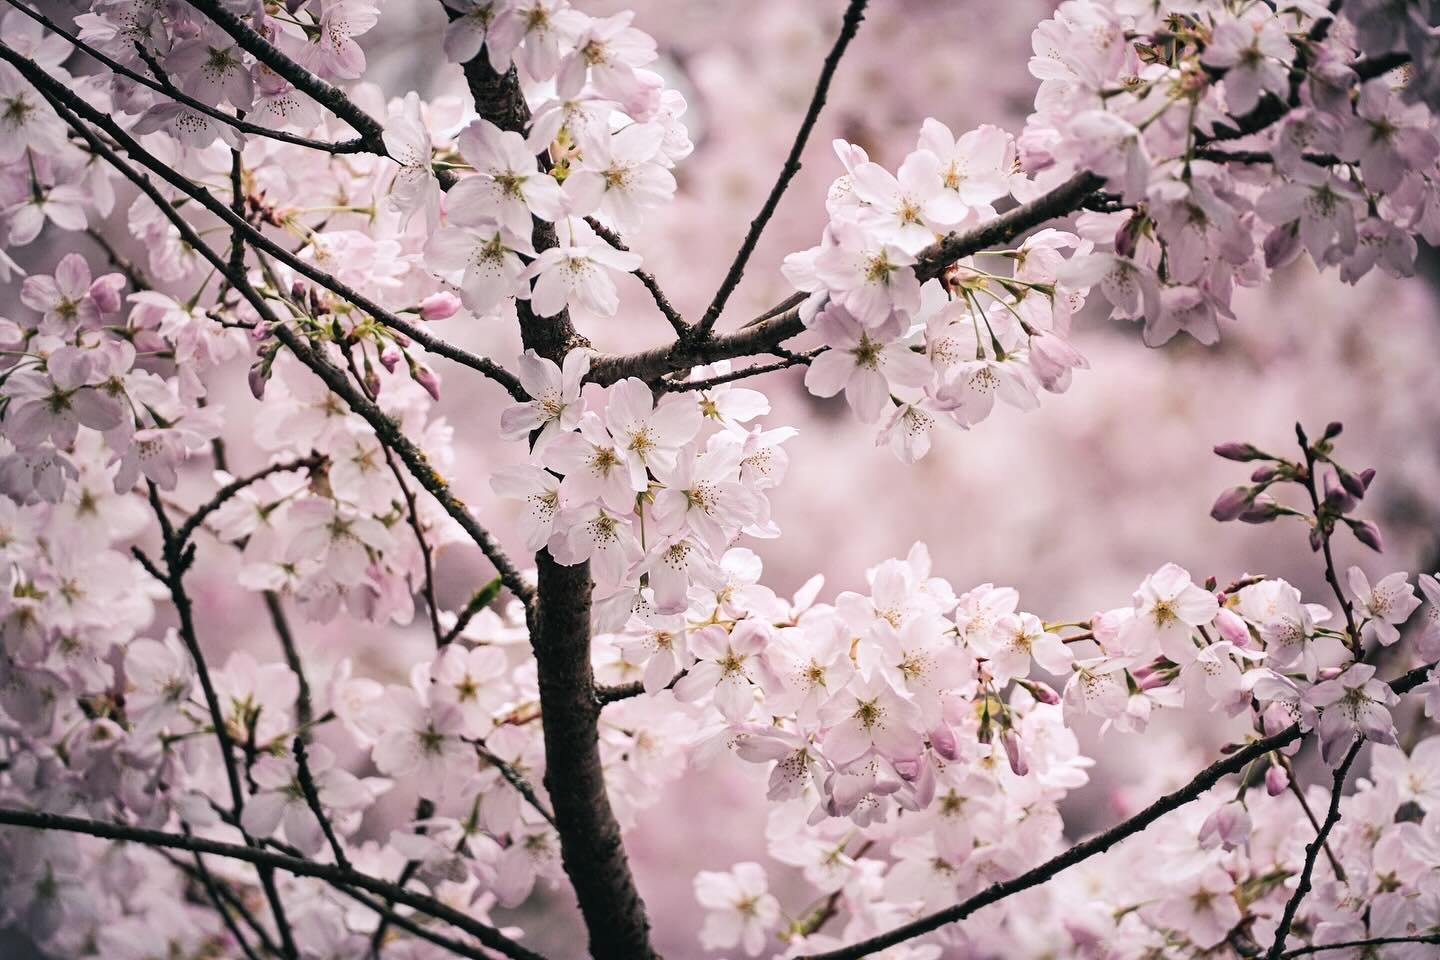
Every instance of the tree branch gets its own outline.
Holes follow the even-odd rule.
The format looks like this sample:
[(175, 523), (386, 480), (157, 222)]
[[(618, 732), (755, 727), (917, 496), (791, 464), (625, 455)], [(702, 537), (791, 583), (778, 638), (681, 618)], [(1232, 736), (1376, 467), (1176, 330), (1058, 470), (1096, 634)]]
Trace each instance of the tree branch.
[[(53, 104), (57, 101), (77, 116), (105, 131), (135, 161), (182, 193), (199, 203), (234, 231), (238, 231), (253, 247), (266, 253), (296, 272), (348, 301), (383, 325), (399, 331), (429, 351), (475, 369), (501, 385), (517, 400), (529, 399), (515, 376), (492, 360), (472, 354), (447, 342), (408, 322), (327, 272), (300, 258), (272, 240), (211, 194), (150, 154), (110, 117), (95, 109), (28, 59), (4, 43), (0, 43), (0, 59), (10, 63)], [(227, 265), (216, 268), (234, 283)], [(169, 202), (162, 199), (156, 203), (163, 208)]]
[(801, 155), (826, 101), (830, 84), (846, 49), (856, 34), (863, 17), (867, 0), (850, 0), (844, 15), (840, 31), (824, 63), (808, 108), (780, 173), (760, 211), (754, 219), (721, 285), (699, 323), (695, 333), (702, 339), (708, 336), (734, 290), (742, 278), (748, 261), (790, 182), (801, 168)]
[(1340, 817), (1340, 804), (1342, 792), (1350, 769), (1366, 741), (1358, 737), (1333, 775), (1333, 786), (1327, 815), (1315, 838), (1306, 848), (1306, 856), (1296, 889), (1286, 904), (1271, 947), (1265, 960), (1279, 960), (1284, 950), (1286, 941), (1299, 906), (1310, 890), (1313, 871), (1320, 852), (1325, 846), (1329, 834)]
[[(243, 133), (264, 137), (293, 145), (335, 154), (349, 154), (369, 151), (369, 147), (363, 137), (337, 142), (319, 140), (256, 124), (226, 113), (187, 94), (178, 88), (158, 71), (153, 79), (113, 59), (41, 13), (16, 0), (4, 0), (12, 7), (20, 11), (48, 30), (64, 38), (73, 46), (116, 74), (171, 98), (189, 109), (226, 124)], [(142, 47), (142, 55), (154, 70), (153, 58)]]
[[(546, 758), (545, 785), (550, 796), (565, 869), (573, 887), (589, 934), (590, 955), (597, 960), (651, 960), (657, 956), (649, 943), (649, 921), (629, 867), (619, 827), (608, 799), (598, 743), (599, 704), (594, 700), (590, 642), (592, 582), (588, 562), (566, 567), (555, 562), (546, 549), (536, 554), (538, 602), (529, 633), (536, 660)], [(484, 50), (463, 66), (479, 114), (504, 129), (523, 133), (530, 117), (513, 68), (503, 76), (492, 69)], [(586, 344), (574, 331), (567, 310), (549, 318), (534, 315), (527, 299), (516, 301), (523, 344), (559, 365), (570, 350)], [(553, 224), (536, 221), (533, 247), (539, 252), (557, 244)]]
[(546, 960), (542, 956), (515, 942), (497, 930), (436, 899), (356, 871), (264, 849), (115, 823), (26, 810), (0, 808), (0, 824), (36, 829), (86, 834), (106, 839), (138, 843), (153, 847), (184, 850), (225, 857), (284, 871), (293, 875), (319, 879), (339, 887), (352, 887), (382, 896), (448, 923), (474, 937), (485, 946), (515, 960)]
[(292, 60), (277, 47), (216, 0), (187, 0), (190, 6), (204, 14), (235, 40), (237, 44), (295, 87), (307, 94), (332, 113), (350, 125), (359, 134), (364, 150), (383, 156), (389, 156), (384, 146), (382, 125), (353, 102), (343, 91), (321, 79), (309, 70)]
[[(1186, 785), (1160, 798), (1131, 818), (1089, 839), (1076, 844), (1055, 857), (1009, 880), (999, 882), (960, 903), (854, 944), (831, 951), (801, 957), (796, 960), (856, 960), (964, 919), (983, 907), (1044, 883), (1065, 870), (1111, 848), (1121, 841), (1141, 831), (1160, 818), (1198, 798), (1226, 776), (1241, 772), (1251, 761), (1291, 743), (1303, 735), (1298, 724), (1292, 724), (1277, 734), (1255, 741), (1207, 767)], [(1423, 683), (1434, 664), (1428, 664), (1412, 670), (1391, 682), (1390, 686), (1398, 694), (1406, 693)]]
[[(791, 306), (777, 313), (779, 306), (733, 334), (689, 342), (681, 341), (634, 354), (622, 355), (597, 354), (592, 360), (589, 379), (605, 385), (630, 376), (652, 381), (666, 374), (717, 361), (765, 353), (805, 330), (797, 307), (806, 297), (799, 293), (786, 300)], [(922, 250), (913, 269), (922, 281), (939, 276), (951, 263), (1000, 243), (1008, 242), (1046, 221), (1075, 212), (1086, 197), (1104, 185), (1104, 179), (1090, 173), (1079, 173), (1045, 194), (964, 233), (951, 233)]]

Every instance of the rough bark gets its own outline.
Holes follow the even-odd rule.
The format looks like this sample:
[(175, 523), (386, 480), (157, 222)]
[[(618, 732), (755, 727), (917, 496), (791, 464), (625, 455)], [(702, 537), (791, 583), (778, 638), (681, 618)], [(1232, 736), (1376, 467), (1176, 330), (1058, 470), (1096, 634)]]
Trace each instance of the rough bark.
[[(546, 757), (545, 786), (550, 795), (561, 846), (562, 861), (573, 888), (589, 934), (591, 956), (597, 960), (652, 960), (658, 956), (650, 945), (647, 914), (631, 874), (619, 827), (610, 805), (599, 750), (598, 727), (600, 704), (595, 695), (590, 648), (592, 582), (588, 564), (561, 566), (544, 549), (535, 556), (538, 572), (537, 605), (531, 640), (536, 659)], [(463, 68), (479, 114), (503, 129), (523, 133), (531, 118), (513, 69), (502, 75), (492, 69), (483, 52)], [(524, 346), (559, 364), (571, 349), (589, 344), (574, 329), (566, 311), (548, 318), (535, 315), (526, 300), (518, 300), (517, 309)], [(537, 252), (557, 245), (554, 225), (537, 221), (532, 242)]]

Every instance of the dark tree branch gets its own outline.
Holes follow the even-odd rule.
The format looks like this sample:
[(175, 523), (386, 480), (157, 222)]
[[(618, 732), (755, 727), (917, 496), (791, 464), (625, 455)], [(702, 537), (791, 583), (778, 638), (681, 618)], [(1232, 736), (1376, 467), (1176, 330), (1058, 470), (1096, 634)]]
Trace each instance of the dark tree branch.
[(732, 293), (742, 278), (749, 259), (791, 181), (801, 168), (801, 155), (826, 101), (830, 84), (846, 49), (856, 34), (863, 17), (867, 0), (849, 0), (837, 39), (826, 57), (808, 108), (780, 173), (760, 211), (751, 223), (743, 242), (722, 283), (696, 328), (696, 332), (701, 339), (709, 335)]
[(231, 858), (299, 876), (316, 878), (341, 888), (353, 888), (382, 896), (443, 921), (474, 937), (486, 947), (514, 960), (545, 960), (542, 956), (517, 943), (495, 929), (434, 898), (359, 872), (265, 849), (115, 823), (26, 810), (0, 808), (0, 824), (36, 829), (79, 833), (117, 841), (134, 842), (151, 847), (183, 850)]
[(1279, 960), (1299, 906), (1311, 889), (1313, 871), (1320, 852), (1325, 846), (1329, 833), (1340, 818), (1340, 805), (1342, 793), (1349, 771), (1365, 742), (1363, 738), (1357, 738), (1333, 775), (1333, 786), (1327, 815), (1314, 840), (1307, 845), (1305, 859), (1296, 889), (1286, 904), (1271, 947), (1265, 960)]
[(1281, 960), (1317, 954), (1333, 950), (1373, 947), (1396, 944), (1440, 944), (1440, 932), (1422, 935), (1383, 937), (1345, 941), (1324, 944), (1310, 945), (1288, 951), (1281, 955)]
[[(654, 276), (642, 269), (636, 268), (632, 273), (650, 293), (657, 307), (671, 325), (678, 336), (688, 335), (691, 328), (677, 309), (673, 306), (660, 288)], [(602, 239), (617, 250), (626, 251), (630, 249), (617, 234), (592, 217), (586, 217), (586, 222), (596, 233)]]
[(187, 0), (190, 6), (203, 13), (234, 39), (238, 45), (298, 89), (307, 94), (336, 116), (348, 123), (359, 135), (365, 151), (388, 157), (383, 141), (383, 128), (380, 123), (356, 105), (343, 91), (321, 79), (309, 70), (292, 60), (268, 40), (227, 9), (219, 0)]
[(177, 540), (184, 545), (209, 516), (242, 490), (274, 474), (304, 470), (313, 471), (321, 467), (326, 461), (325, 455), (313, 454), (300, 459), (274, 463), (249, 475), (235, 480), (221, 487), (211, 498), (201, 505), (181, 524), (176, 533)]
[(798, 365), (808, 365), (815, 357), (829, 349), (827, 346), (800, 354), (795, 354), (773, 363), (759, 364), (700, 380), (692, 381), (673, 379), (662, 379), (659, 384), (660, 388), (667, 392), (686, 392), (707, 390), (727, 383), (789, 368)]
[[(562, 862), (573, 887), (588, 930), (590, 954), (596, 960), (652, 960), (657, 956), (650, 944), (645, 906), (637, 891), (606, 788), (598, 743), (599, 704), (594, 700), (590, 642), (592, 582), (588, 563), (565, 566), (556, 563), (546, 549), (536, 554), (538, 602), (529, 633), (536, 660), (546, 758), (545, 782), (561, 844)], [(492, 70), (484, 51), (463, 66), (479, 114), (504, 129), (523, 133), (530, 117), (513, 68), (503, 76)], [(576, 334), (566, 310), (552, 317), (534, 316), (526, 299), (517, 302), (523, 344), (559, 365), (570, 350), (587, 344)], [(554, 225), (537, 221), (532, 245), (539, 251), (556, 245)]]
[[(592, 359), (590, 379), (604, 385), (631, 376), (651, 381), (666, 374), (721, 360), (771, 352), (774, 347), (804, 331), (797, 305), (806, 298), (798, 293), (785, 302), (796, 305), (771, 314), (732, 334), (689, 343), (682, 341), (630, 355), (597, 355)], [(1000, 243), (1008, 242), (1046, 221), (1072, 213), (1088, 195), (1104, 186), (1104, 178), (1081, 172), (1035, 200), (1015, 208), (965, 233), (952, 233), (922, 250), (913, 269), (922, 281), (937, 277), (952, 263)]]
[[(149, 77), (120, 63), (37, 11), (16, 0), (4, 1), (52, 32), (62, 37), (79, 50), (120, 76), (167, 96), (191, 110), (226, 124), (243, 133), (264, 137), (293, 145), (335, 154), (367, 152), (369, 148), (366, 142), (360, 138), (339, 142), (322, 141), (259, 125), (226, 113), (187, 94), (178, 88), (158, 71), (155, 78)], [(142, 48), (141, 55), (155, 69), (152, 56)]]

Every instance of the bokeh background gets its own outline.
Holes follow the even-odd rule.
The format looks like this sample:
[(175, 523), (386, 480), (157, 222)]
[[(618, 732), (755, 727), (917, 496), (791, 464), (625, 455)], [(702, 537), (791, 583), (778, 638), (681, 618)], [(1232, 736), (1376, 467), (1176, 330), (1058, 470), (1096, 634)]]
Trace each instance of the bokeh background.
[[(1158, 351), (1143, 347), (1136, 328), (1088, 310), (1076, 323), (1076, 342), (1092, 361), (1068, 392), (1026, 415), (1005, 408), (970, 432), (938, 428), (932, 455), (913, 467), (899, 464), (837, 400), (810, 398), (793, 370), (754, 383), (772, 397), (771, 425), (796, 425), (789, 476), (771, 498), (783, 538), (749, 544), (766, 562), (768, 583), (786, 594), (818, 571), (826, 576), (825, 597), (864, 585), (864, 569), (925, 540), (940, 574), (962, 590), (986, 581), (1016, 586), (1026, 610), (1064, 621), (1125, 603), (1139, 580), (1168, 559), (1223, 582), (1254, 570), (1284, 576), (1320, 602), (1328, 595), (1301, 526), (1218, 525), (1207, 517), (1212, 498), (1245, 470), (1209, 453), (1222, 440), (1245, 439), (1275, 450), (1293, 443), (1294, 422), (1344, 421), (1343, 460), (1381, 471), (1365, 510), (1386, 531), (1388, 551), (1379, 558), (1341, 537), (1340, 564), (1360, 563), (1372, 574), (1440, 567), (1440, 364), (1435, 262), (1427, 250), (1416, 280), (1397, 282), (1374, 274), (1352, 288), (1301, 263), (1237, 298), (1237, 318), (1214, 349), (1180, 338)], [(682, 312), (697, 316), (708, 302), (781, 165), (839, 23), (842, 0), (610, 0), (582, 4), (591, 13), (628, 7), (661, 45), (663, 71), (687, 98), (695, 153), (678, 167), (678, 199), (628, 239)], [(736, 326), (789, 294), (778, 267), (785, 253), (813, 245), (823, 225), (825, 188), (838, 171), (829, 140), (843, 135), (892, 168), (912, 147), (922, 119), (935, 115), (958, 133), (984, 122), (1019, 131), (1035, 88), (1027, 69), (1030, 30), (1055, 7), (1045, 0), (876, 0), (845, 59), (803, 163), (720, 326)], [(680, 777), (629, 832), (630, 850), (664, 956), (701, 956), (690, 879), (696, 871), (764, 857), (765, 804), (752, 771), (721, 763)], [(1181, 713), (1156, 723), (1140, 751), (1133, 736), (1083, 737), (1099, 760), (1090, 786), (1075, 793), (1064, 807), (1070, 834), (1080, 836), (1192, 773), (1226, 738), (1226, 724)], [(365, 38), (373, 80), (391, 97), (415, 88), (426, 98), (464, 93), (459, 68), (445, 63), (438, 38), (445, 18), (438, 0), (388, 0), (380, 25)], [(493, 437), (501, 394), (446, 367), (442, 410), (456, 428), (458, 492), (518, 554), (511, 510), (488, 491), (488, 472), (523, 455)], [(260, 599), (235, 588), (225, 550), (204, 551), (195, 582), (206, 643), (274, 655)], [(312, 679), (344, 655), (361, 661), (358, 670), (402, 682), (409, 665), (430, 650), (426, 632), (305, 625)], [(625, 280), (620, 315), (582, 329), (602, 350), (624, 350), (658, 344), (670, 331), (638, 283)], [(564, 893), (539, 897), (518, 916), (533, 947), (554, 957), (576, 956), (584, 937)], [(441, 601), (457, 607), (490, 574), (478, 554), (458, 546), (441, 555)], [(459, 317), (435, 326), (445, 338), (508, 358), (519, 350), (514, 331)], [(368, 815), (368, 827), (380, 834), (414, 808), (402, 786)], [(239, 421), (250, 415), (241, 364), (214, 391)], [(23, 263), (46, 272), (67, 248), (40, 242), (18, 253)], [(261, 453), (232, 442), (233, 470), (260, 465)], [(799, 910), (782, 867), (773, 874), (783, 904)], [(209, 468), (199, 464), (189, 479), (198, 498)], [(0, 290), (0, 316), (14, 303), (14, 290)]]

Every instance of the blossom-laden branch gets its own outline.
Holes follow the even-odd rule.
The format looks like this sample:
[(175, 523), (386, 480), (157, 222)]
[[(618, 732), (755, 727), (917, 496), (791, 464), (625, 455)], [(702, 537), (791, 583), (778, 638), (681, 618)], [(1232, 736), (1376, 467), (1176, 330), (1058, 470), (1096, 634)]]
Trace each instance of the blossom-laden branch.
[(198, 202), (255, 248), (340, 297), (384, 325), (403, 334), (432, 352), (483, 373), (518, 399), (525, 396), (518, 380), (500, 365), (450, 344), (400, 317), (326, 271), (295, 255), (269, 238), (202, 187), (197, 185), (146, 150), (109, 116), (95, 109), (44, 71), (32, 61), (5, 44), (0, 42), (0, 59), (9, 63), (46, 96), (61, 103), (77, 116), (101, 129), (135, 161), (186, 196)]
[[(191, 96), (177, 87), (159, 72), (152, 77), (124, 65), (53, 21), (42, 13), (17, 0), (4, 0), (11, 6), (57, 35), (63, 37), (79, 50), (120, 76), (153, 90), (198, 113), (232, 127), (241, 133), (254, 135), (297, 146), (338, 155), (370, 150), (372, 144), (363, 138), (332, 142), (298, 135), (285, 130), (266, 127), (225, 112)], [(141, 54), (154, 69), (154, 61), (142, 47)]]
[(237, 44), (278, 75), (350, 125), (358, 133), (365, 150), (383, 156), (387, 156), (382, 125), (358, 106), (344, 91), (326, 82), (296, 62), (217, 0), (185, 0), (189, 5), (202, 13), (233, 38)]
[[(504, 934), (435, 898), (354, 870), (272, 851), (193, 836), (37, 811), (0, 808), (0, 824), (34, 829), (73, 832), (112, 840), (137, 843), (152, 847), (190, 851), (252, 863), (259, 868), (284, 871), (296, 876), (320, 879), (340, 888), (354, 888), (381, 896), (447, 923), (472, 936), (485, 947), (513, 960), (546, 960), (541, 955), (508, 938)], [(484, 956), (473, 952), (469, 956)]]
[[(1305, 734), (1299, 723), (1294, 723), (1275, 734), (1253, 741), (1207, 767), (1182, 787), (1161, 797), (1139, 812), (1106, 831), (1074, 845), (1055, 857), (1009, 880), (998, 882), (962, 902), (840, 949), (805, 955), (797, 960), (857, 960), (964, 919), (984, 907), (1044, 883), (1064, 871), (1110, 849), (1127, 838), (1139, 833), (1162, 817), (1194, 801), (1226, 777), (1243, 771), (1251, 763), (1300, 739)], [(1407, 693), (1426, 681), (1435, 663), (1413, 669), (1390, 683), (1390, 689), (1399, 694)], [(1364, 741), (1359, 741), (1351, 749), (1356, 752)]]
[[(275, 317), (268, 303), (256, 292), (244, 275), (229, 275), (230, 265), (210, 249), (146, 178), (136, 172), (85, 128), (79, 116), (71, 114), (66, 118), (87, 140), (94, 151), (150, 197), (196, 251), (200, 253), (243, 294), (259, 315), (266, 320), (271, 332), (370, 425), (381, 442), (396, 452), (412, 474), (466, 532), (495, 567), (507, 587), (529, 607), (533, 604), (534, 591), (487, 531), (478, 524), (463, 503), (450, 492), (449, 485), (432, 467), (423, 453), (403, 432), (395, 421), (353, 387), (343, 371), (332, 364)], [(69, 112), (70, 103), (47, 85), (52, 105), (64, 115)], [(0, 57), (14, 54), (0, 43)]]
[[(590, 380), (606, 385), (631, 376), (650, 381), (671, 373), (714, 362), (764, 353), (805, 331), (797, 303), (802, 297), (785, 301), (792, 305), (777, 314), (765, 315), (735, 333), (687, 343), (683, 341), (630, 355), (598, 355), (591, 361)], [(1026, 232), (1053, 219), (1069, 215), (1079, 209), (1081, 202), (1103, 186), (1104, 180), (1094, 174), (1080, 173), (1035, 199), (964, 233), (952, 233), (934, 242), (917, 257), (913, 270), (920, 280), (936, 278), (954, 261), (979, 253), (998, 244), (1011, 242)]]

